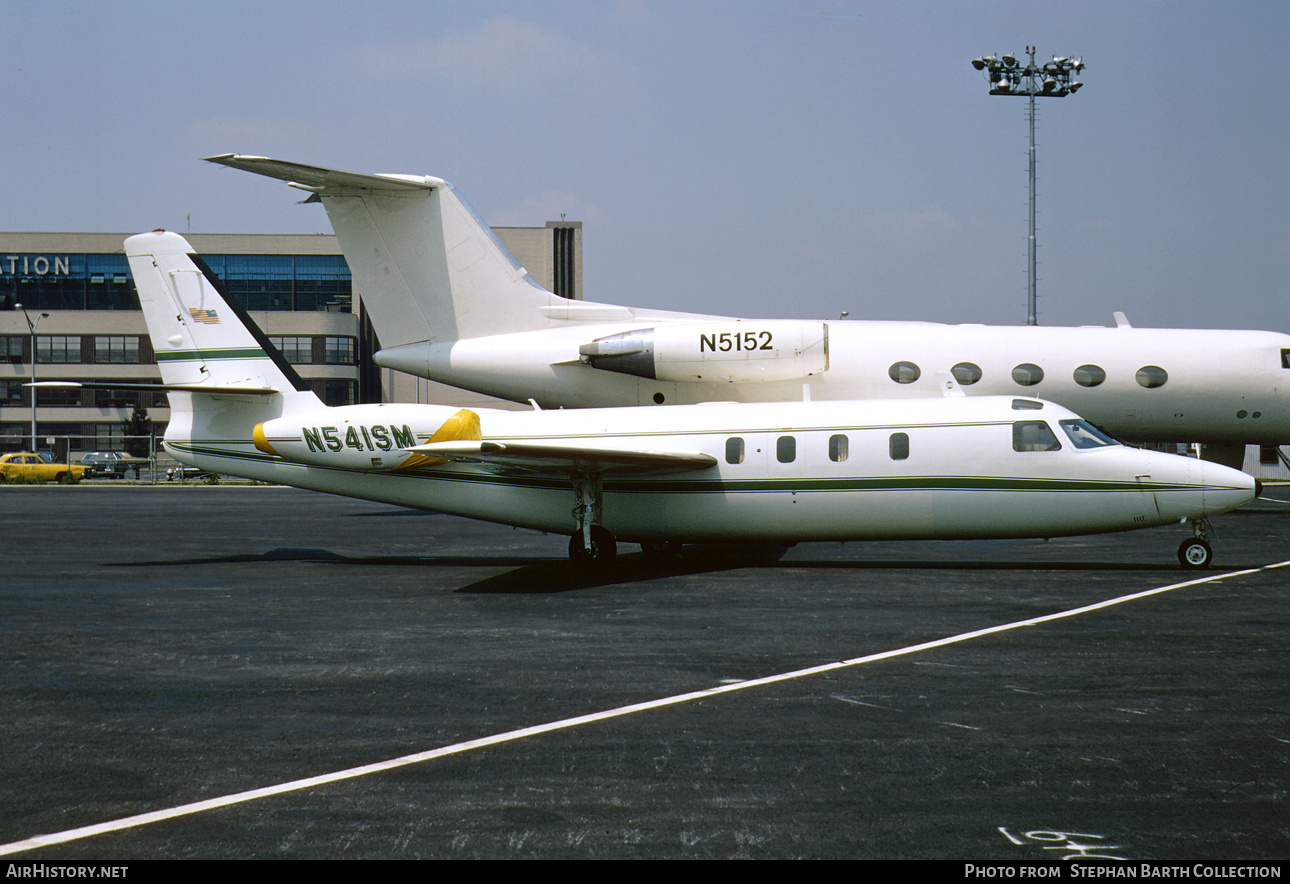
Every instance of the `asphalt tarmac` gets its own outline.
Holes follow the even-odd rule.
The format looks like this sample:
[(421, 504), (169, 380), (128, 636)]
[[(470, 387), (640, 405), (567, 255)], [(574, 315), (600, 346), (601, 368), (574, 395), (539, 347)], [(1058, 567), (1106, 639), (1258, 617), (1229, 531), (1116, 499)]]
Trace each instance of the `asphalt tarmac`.
[[(0, 553), (0, 851), (9, 860), (195, 858), (663, 858), (1270, 859), (1290, 857), (1290, 609), (1290, 567), (1257, 570), (1015, 628), (965, 635), (1176, 584), (1290, 560), (1290, 488), (1216, 521), (1215, 568), (1182, 572), (1174, 555), (1187, 527), (1048, 541), (799, 545), (779, 558), (767, 547), (689, 548), (677, 562), (660, 567), (624, 546), (614, 572), (591, 579), (565, 561), (566, 539), (279, 487), (78, 486), (0, 488), (5, 517)], [(302, 785), (33, 849), (24, 840), (342, 771), (336, 781)], [(713, 688), (725, 691), (524, 733), (513, 731)], [(378, 771), (354, 769), (443, 747), (457, 750)]]

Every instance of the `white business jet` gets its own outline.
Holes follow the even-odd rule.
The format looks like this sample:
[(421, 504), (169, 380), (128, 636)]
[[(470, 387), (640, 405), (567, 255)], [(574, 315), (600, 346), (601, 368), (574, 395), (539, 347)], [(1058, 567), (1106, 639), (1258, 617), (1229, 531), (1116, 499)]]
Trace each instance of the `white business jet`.
[[(1204, 519), (1255, 498), (1255, 480), (1242, 472), (1192, 458), (1124, 447), (1059, 405), (1031, 398), (958, 396), (862, 401), (687, 405), (661, 410), (635, 407), (548, 411), (469, 410), (418, 404), (324, 405), (240, 309), (227, 299), (217, 278), (178, 234), (156, 231), (125, 240), (129, 262), (173, 414), (163, 444), (179, 461), (211, 471), (569, 535), (571, 556), (582, 563), (613, 558), (617, 540), (640, 542), (649, 550), (666, 551), (680, 542), (1042, 537), (1117, 531), (1190, 520), (1197, 530), (1179, 549), (1184, 565), (1205, 566), (1212, 554), (1203, 536)], [(952, 394), (957, 386), (947, 373), (941, 381)]]
[(383, 348), (373, 358), (380, 365), (504, 399), (567, 407), (800, 399), (807, 383), (813, 400), (939, 397), (938, 373), (950, 372), (968, 395), (1034, 395), (1063, 404), (1109, 432), (1128, 440), (1205, 443), (1205, 458), (1240, 467), (1246, 445), (1290, 443), (1290, 336), (1273, 332), (1133, 328), (1120, 313), (1115, 328), (1014, 327), (883, 321), (754, 320), (652, 310), (563, 299), (539, 286), (448, 182), (426, 176), (358, 174), (257, 157), (224, 154), (209, 161), (288, 181), (324, 205)]

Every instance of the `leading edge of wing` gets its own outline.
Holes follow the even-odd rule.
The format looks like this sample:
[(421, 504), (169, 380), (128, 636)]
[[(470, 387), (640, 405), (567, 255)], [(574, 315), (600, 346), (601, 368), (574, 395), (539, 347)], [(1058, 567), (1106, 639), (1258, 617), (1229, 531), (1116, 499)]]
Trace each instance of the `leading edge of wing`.
[(582, 472), (608, 474), (685, 472), (713, 467), (717, 461), (715, 457), (703, 453), (661, 452), (640, 450), (604, 449), (578, 446), (541, 444), (500, 440), (452, 441), (425, 444), (408, 449), (413, 452), (455, 462), (483, 464), (509, 471), (552, 473)]
[(206, 161), (281, 180), (301, 189), (317, 192), (328, 190), (360, 189), (371, 192), (406, 193), (417, 190), (426, 190), (443, 185), (443, 181), (428, 176), (376, 175), (350, 172), (262, 157), (233, 154), (226, 154), (204, 158)]

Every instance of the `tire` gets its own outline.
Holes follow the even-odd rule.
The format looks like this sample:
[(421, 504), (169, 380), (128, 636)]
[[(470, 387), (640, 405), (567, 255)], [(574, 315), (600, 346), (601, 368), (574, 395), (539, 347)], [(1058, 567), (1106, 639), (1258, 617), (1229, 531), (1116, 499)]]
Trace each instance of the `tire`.
[(678, 557), (681, 551), (682, 544), (677, 541), (648, 541), (641, 543), (642, 551), (646, 558), (653, 560), (669, 560)]
[(1198, 538), (1192, 538), (1182, 542), (1178, 549), (1178, 558), (1184, 568), (1193, 569), (1203, 569), (1208, 567), (1212, 560), (1212, 550), (1210, 546), (1205, 540)]
[(615, 559), (617, 551), (615, 537), (606, 529), (599, 525), (591, 527), (591, 550), (584, 548), (581, 533), (574, 534), (570, 539), (569, 546), (569, 557), (576, 565), (593, 565), (598, 567), (607, 565)]

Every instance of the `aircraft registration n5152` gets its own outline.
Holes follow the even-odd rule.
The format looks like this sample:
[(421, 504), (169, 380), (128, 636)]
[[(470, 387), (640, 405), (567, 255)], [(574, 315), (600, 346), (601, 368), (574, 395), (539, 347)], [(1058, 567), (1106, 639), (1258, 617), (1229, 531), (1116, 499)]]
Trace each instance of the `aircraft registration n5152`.
[(1245, 473), (1196, 459), (1123, 447), (1062, 406), (1031, 398), (955, 396), (904, 400), (709, 404), (660, 409), (632, 407), (550, 411), (470, 410), (419, 404), (324, 405), (238, 307), (225, 298), (218, 280), (178, 234), (157, 231), (128, 238), (125, 248), (173, 413), (163, 444), (178, 460), (211, 471), (570, 535), (570, 554), (578, 561), (608, 560), (621, 539), (662, 551), (686, 541), (767, 541), (1035, 537), (1110, 532), (1192, 520), (1197, 532), (1179, 548), (1184, 565), (1206, 565), (1211, 553), (1202, 535), (1205, 518), (1254, 499), (1256, 482)]
[(429, 176), (358, 174), (251, 156), (223, 155), (209, 161), (287, 181), (324, 204), (383, 348), (373, 361), (418, 376), (506, 399), (569, 407), (799, 399), (805, 383), (813, 400), (938, 397), (937, 374), (950, 371), (968, 395), (1035, 395), (1067, 406), (1109, 432), (1128, 440), (1205, 443), (1205, 457), (1238, 467), (1246, 445), (1290, 443), (1290, 336), (1276, 332), (1133, 328), (1121, 313), (1110, 328), (945, 325), (931, 322), (760, 320), (661, 311), (564, 299), (542, 288), (511, 255), (449, 183)]

